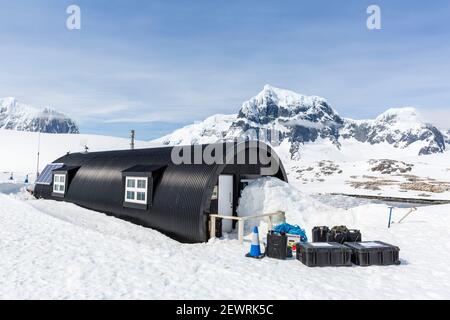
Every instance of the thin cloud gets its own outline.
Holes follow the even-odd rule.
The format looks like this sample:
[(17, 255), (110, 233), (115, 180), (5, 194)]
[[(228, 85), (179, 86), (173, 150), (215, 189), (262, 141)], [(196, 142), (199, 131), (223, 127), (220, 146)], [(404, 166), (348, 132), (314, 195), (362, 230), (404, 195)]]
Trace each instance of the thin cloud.
[(420, 114), (424, 119), (426, 122), (430, 123), (439, 128), (443, 129), (450, 130), (450, 106), (448, 109), (440, 108), (419, 108)]
[[(298, 92), (322, 96), (344, 117), (359, 118), (373, 118), (391, 106), (402, 105), (419, 106), (425, 113), (428, 105), (440, 110), (439, 117), (432, 111), (428, 118), (441, 127), (450, 127), (447, 123), (450, 98), (449, 82), (450, 66), (447, 62), (450, 51), (450, 45), (442, 40), (448, 27), (443, 2), (411, 5), (407, 13), (402, 6), (383, 1), (379, 5), (390, 5), (389, 16), (385, 16), (383, 30), (371, 33), (365, 29), (365, 9), (356, 19), (350, 5), (323, 7), (321, 19), (311, 14), (321, 5), (315, 3), (299, 4), (294, 1), (282, 8), (271, 2), (256, 5), (255, 1), (238, 2), (230, 11), (228, 3), (209, 8), (208, 12), (193, 9), (192, 4), (178, 3), (176, 12), (170, 5), (161, 4), (155, 12), (153, 5), (142, 5), (137, 12), (134, 4), (124, 4), (118, 11), (111, 7), (107, 16), (101, 13), (102, 8), (90, 2), (81, 5), (87, 14), (81, 32), (68, 32), (64, 25), (64, 10), (50, 1), (23, 4), (15, 2), (8, 5), (9, 13), (0, 22), (0, 60), (5, 61), (0, 76), (0, 96), (16, 96), (21, 102), (39, 107), (48, 105), (78, 120), (82, 129), (87, 122), (104, 134), (117, 134), (112, 124), (168, 122), (186, 124), (219, 113), (237, 113), (243, 101), (258, 93), (267, 82)], [(257, 24), (268, 19), (277, 22), (270, 25)], [(333, 22), (333, 31), (324, 21)], [(89, 15), (106, 18), (89, 19)], [(223, 14), (216, 20), (214, 13)], [(117, 22), (106, 24), (104, 19)]]
[(164, 122), (170, 123), (173, 122), (178, 122), (172, 117), (160, 116), (162, 115), (157, 113), (153, 113), (151, 114), (138, 115), (135, 117), (115, 118), (104, 120), (103, 123), (145, 123)]

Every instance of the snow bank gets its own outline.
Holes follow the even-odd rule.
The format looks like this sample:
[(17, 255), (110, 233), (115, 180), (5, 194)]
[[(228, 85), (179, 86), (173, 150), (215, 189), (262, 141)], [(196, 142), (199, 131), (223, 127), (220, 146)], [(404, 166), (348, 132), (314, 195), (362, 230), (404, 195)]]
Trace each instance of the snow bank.
[(243, 190), (237, 211), (239, 216), (249, 216), (266, 213), (272, 213), (282, 211), (286, 213), (287, 222), (295, 224), (303, 224), (313, 216), (325, 211), (330, 210), (330, 208), (320, 203), (289, 184), (276, 178), (270, 177), (265, 177), (252, 182)]
[[(243, 191), (237, 210), (238, 216), (249, 216), (266, 213), (272, 213), (282, 211), (286, 213), (286, 222), (294, 225), (298, 225), (307, 232), (308, 238), (311, 239), (311, 231), (314, 226), (325, 225), (340, 225), (344, 224), (352, 228), (357, 228), (358, 217), (348, 211), (330, 207), (322, 203), (303, 193), (293, 186), (276, 178), (270, 177), (265, 177), (251, 182)], [(246, 223), (245, 228), (248, 234), (253, 226), (257, 225), (260, 229), (260, 233), (264, 235), (268, 230), (267, 220), (263, 221), (259, 220), (251, 220)], [(280, 221), (274, 221), (276, 225)]]

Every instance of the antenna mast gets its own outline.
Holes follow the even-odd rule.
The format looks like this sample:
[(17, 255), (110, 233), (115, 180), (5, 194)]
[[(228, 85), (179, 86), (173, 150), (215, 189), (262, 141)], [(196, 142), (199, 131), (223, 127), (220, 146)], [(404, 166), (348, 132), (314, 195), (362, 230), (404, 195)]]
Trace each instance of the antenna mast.
[(40, 157), (40, 147), (41, 139), (40, 141), (41, 136), (41, 132), (39, 130), (38, 135), (38, 143), (37, 158), (37, 162), (36, 175), (36, 179), (38, 178), (39, 174)]
[(131, 136), (130, 136), (131, 138), (130, 149), (133, 150), (135, 149), (135, 130), (131, 130)]

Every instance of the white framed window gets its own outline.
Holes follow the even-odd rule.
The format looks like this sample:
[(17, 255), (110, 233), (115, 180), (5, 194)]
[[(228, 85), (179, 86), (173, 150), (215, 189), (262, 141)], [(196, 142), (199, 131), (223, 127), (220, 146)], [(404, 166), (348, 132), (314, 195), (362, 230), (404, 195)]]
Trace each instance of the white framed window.
[(63, 194), (65, 193), (66, 179), (66, 175), (64, 174), (54, 174), (53, 185), (53, 191), (54, 193)]
[(147, 204), (147, 193), (148, 177), (126, 177), (125, 186), (125, 202), (135, 203), (140, 204)]

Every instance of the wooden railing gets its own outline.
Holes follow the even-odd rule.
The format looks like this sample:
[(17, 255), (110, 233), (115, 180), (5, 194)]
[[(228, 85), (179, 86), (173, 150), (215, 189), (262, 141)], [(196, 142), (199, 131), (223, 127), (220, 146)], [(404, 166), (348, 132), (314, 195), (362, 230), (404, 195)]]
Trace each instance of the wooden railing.
[(210, 238), (215, 238), (216, 230), (216, 219), (219, 218), (227, 220), (233, 220), (237, 221), (238, 225), (238, 238), (240, 243), (243, 243), (244, 235), (244, 229), (245, 221), (255, 219), (265, 218), (268, 217), (269, 219), (269, 229), (272, 229), (273, 225), (273, 218), (278, 216), (281, 217), (281, 221), (284, 222), (286, 221), (285, 212), (281, 212), (263, 214), (259, 215), (241, 217), (235, 216), (226, 216), (215, 214), (208, 215), (211, 217), (210, 222)]

